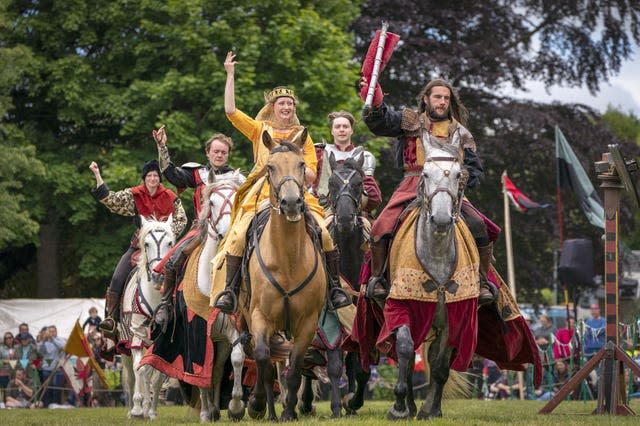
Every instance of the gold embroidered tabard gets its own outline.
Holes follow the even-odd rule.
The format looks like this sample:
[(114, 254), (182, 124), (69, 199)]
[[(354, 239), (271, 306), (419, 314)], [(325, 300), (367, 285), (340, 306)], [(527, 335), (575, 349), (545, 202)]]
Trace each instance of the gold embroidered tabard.
[[(414, 209), (407, 217), (397, 233), (391, 246), (390, 255), (391, 286), (389, 298), (433, 302), (437, 302), (437, 290), (423, 284), (431, 279), (418, 260), (416, 254), (416, 231), (419, 209)], [(450, 303), (479, 297), (479, 257), (473, 236), (463, 221), (457, 221), (455, 225), (456, 263), (455, 270), (448, 283), (441, 283), (449, 290), (444, 290), (446, 303)], [(453, 280), (458, 286), (453, 289), (449, 284)]]

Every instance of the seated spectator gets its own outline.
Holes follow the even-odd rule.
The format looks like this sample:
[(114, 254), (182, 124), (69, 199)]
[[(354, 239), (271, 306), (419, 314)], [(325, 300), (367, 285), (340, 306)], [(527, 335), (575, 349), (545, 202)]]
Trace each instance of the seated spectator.
[(545, 391), (541, 389), (536, 391), (536, 394), (538, 394), (538, 400), (547, 401), (551, 399), (560, 388), (569, 380), (570, 376), (569, 368), (565, 362), (561, 360), (555, 362), (553, 373), (553, 384), (552, 389)]
[(6, 393), (6, 402), (5, 404), (7, 408), (25, 408), (29, 407), (29, 400), (33, 394), (33, 391), (31, 382), (26, 376), (25, 370), (21, 367), (17, 367), (15, 370), (15, 377), (8, 385)]
[(26, 323), (21, 323), (19, 326), (19, 332), (17, 336), (16, 334), (16, 341), (20, 340), (24, 338), (28, 338), (35, 342), (35, 340), (34, 336), (30, 333), (29, 329), (29, 325)]
[(9, 384), (11, 372), (11, 366), (9, 361), (15, 359), (15, 346), (14, 337), (11, 332), (5, 332), (3, 341), (0, 345), (0, 391), (4, 390), (7, 386)]
[(554, 329), (553, 324), (549, 316), (545, 315), (541, 315), (539, 318), (540, 323), (538, 328), (534, 332), (534, 336), (537, 344), (542, 351), (546, 351), (548, 347), (551, 342), (551, 337), (554, 333)]
[[(27, 375), (30, 379), (35, 380), (34, 376), (36, 376), (37, 371), (38, 355), (35, 339), (28, 333), (20, 333), (18, 336), (15, 355), (15, 358), (20, 366), (25, 369)], [(34, 381), (34, 385), (39, 385), (39, 380), (38, 378), (37, 383)]]
[(99, 328), (98, 327), (102, 321), (101, 317), (98, 315), (98, 311), (96, 307), (91, 307), (89, 310), (89, 317), (85, 321), (82, 326), (83, 332), (87, 335), (89, 335)]
[(575, 324), (575, 320), (571, 315), (568, 319), (568, 323), (567, 327), (558, 329), (555, 335), (556, 338), (553, 346), (554, 359), (568, 359), (573, 356), (574, 358), (579, 352), (578, 341), (574, 338)]
[(495, 399), (499, 399), (502, 400), (510, 398), (512, 396), (515, 398), (519, 398), (520, 390), (525, 388), (518, 382), (516, 374), (510, 380), (507, 371), (502, 371), (500, 377), (494, 382), (489, 384), (489, 390), (492, 395), (494, 395)]

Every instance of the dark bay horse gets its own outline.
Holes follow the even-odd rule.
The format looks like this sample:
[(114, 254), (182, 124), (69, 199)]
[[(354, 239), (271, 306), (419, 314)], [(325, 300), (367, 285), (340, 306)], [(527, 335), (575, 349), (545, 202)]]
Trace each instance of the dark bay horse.
[(272, 363), (270, 341), (277, 332), (282, 330), (293, 338), (289, 360), (290, 364), (286, 380), (287, 394), (282, 420), (293, 420), (297, 418), (296, 409), (303, 359), (314, 335), (327, 290), (327, 280), (323, 262), (323, 255), (318, 238), (313, 238), (307, 229), (306, 205), (304, 201), (305, 163), (302, 154), (302, 147), (308, 137), (306, 129), (296, 134), (292, 141), (274, 141), (268, 133), (263, 132), (262, 141), (270, 151), (266, 169), (270, 190), (269, 199), (270, 217), (258, 242), (254, 236), (255, 247), (249, 258), (248, 268), (251, 296), (247, 304), (247, 279), (244, 280), (240, 303), (242, 312), (255, 343), (254, 355), (257, 369), (257, 382), (248, 404), (249, 414), (254, 418), (261, 417), (268, 408), (269, 420), (276, 421), (273, 388), (274, 368)]
[[(350, 158), (341, 164), (337, 163), (332, 153), (329, 158), (332, 173), (328, 181), (329, 193), (328, 199), (331, 210), (327, 225), (333, 240), (340, 252), (340, 275), (347, 281), (354, 291), (358, 291), (357, 284), (364, 256), (363, 245), (365, 241), (362, 212), (363, 179), (364, 175), (362, 169), (364, 157), (360, 156), (358, 160)], [(362, 369), (358, 353), (348, 352), (343, 363), (343, 350), (340, 343), (333, 348), (326, 348), (327, 361), (327, 374), (330, 380), (332, 393), (331, 402), (332, 417), (339, 417), (343, 407), (347, 414), (353, 415), (363, 405), (365, 387), (370, 374)], [(310, 376), (306, 375), (300, 410), (303, 413), (313, 413), (313, 396)], [(339, 384), (345, 363), (348, 380), (348, 393), (342, 403)]]

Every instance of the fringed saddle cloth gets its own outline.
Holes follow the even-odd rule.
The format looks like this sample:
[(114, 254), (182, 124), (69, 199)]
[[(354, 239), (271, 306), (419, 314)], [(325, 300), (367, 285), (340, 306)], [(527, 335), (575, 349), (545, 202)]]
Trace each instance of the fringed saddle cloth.
[(413, 300), (429, 302), (437, 302), (438, 291), (444, 291), (446, 303), (450, 303), (479, 297), (479, 257), (474, 239), (465, 223), (460, 220), (455, 223), (456, 266), (452, 275), (446, 283), (436, 283), (423, 268), (416, 255), (416, 234), (419, 209), (414, 209), (408, 215), (399, 229), (392, 243), (390, 253), (391, 288), (389, 297), (394, 299)]

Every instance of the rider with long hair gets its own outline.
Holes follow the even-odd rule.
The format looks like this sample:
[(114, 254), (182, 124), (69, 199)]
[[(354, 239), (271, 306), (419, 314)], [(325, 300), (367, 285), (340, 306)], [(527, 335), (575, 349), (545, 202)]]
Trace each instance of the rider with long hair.
[[(179, 197), (172, 191), (161, 184), (161, 178), (159, 166), (157, 160), (152, 160), (144, 163), (141, 176), (142, 184), (115, 192), (110, 190), (101, 176), (99, 167), (96, 162), (91, 162), (89, 167), (92, 171), (96, 180), (96, 186), (91, 192), (94, 198), (114, 213), (124, 216), (133, 216), (137, 227), (140, 228), (139, 215), (147, 219), (166, 220), (172, 215), (172, 231), (176, 237), (184, 230), (187, 221), (186, 214)], [(99, 328), (111, 337), (115, 336), (116, 330), (116, 324), (119, 319), (118, 305), (128, 276), (133, 269), (132, 256), (138, 249), (138, 228), (132, 236), (130, 245), (117, 264), (106, 294), (105, 320), (101, 322)]]
[[(264, 171), (270, 152), (261, 142), (262, 132), (267, 131), (273, 139), (287, 139), (303, 130), (296, 114), (297, 97), (292, 89), (284, 87), (276, 87), (265, 95), (265, 104), (254, 120), (236, 108), (234, 75), (236, 62), (234, 52), (228, 52), (224, 65), (227, 75), (224, 100), (226, 114), (231, 123), (252, 142), (255, 166), (246, 183), (238, 192), (234, 209), (235, 214), (233, 224), (222, 248), (214, 260), (214, 273), (219, 274), (224, 262), (226, 266), (226, 277), (225, 290), (219, 294), (214, 303), (215, 307), (226, 313), (233, 313), (237, 308), (237, 299), (240, 288), (240, 270), (246, 243), (245, 239), (248, 228), (261, 203), (269, 198), (269, 186), (266, 180)], [(328, 281), (330, 289), (329, 298), (335, 309), (351, 305), (351, 300), (340, 287), (338, 275), (338, 267), (339, 255), (324, 224), (323, 211), (315, 197), (305, 191), (304, 198), (307, 207), (321, 229), (321, 237), (326, 260)], [(302, 149), (305, 163), (305, 187), (312, 183), (316, 176), (317, 161), (312, 139), (308, 137)]]

